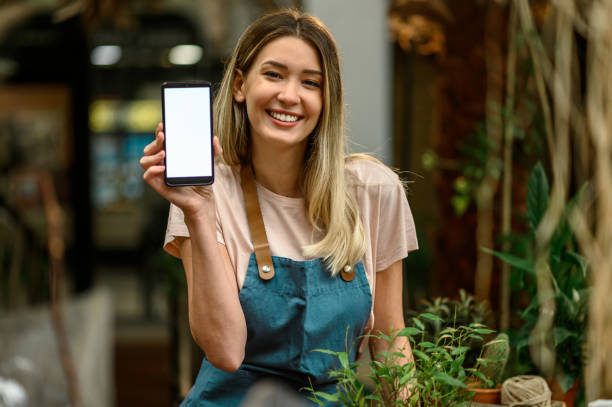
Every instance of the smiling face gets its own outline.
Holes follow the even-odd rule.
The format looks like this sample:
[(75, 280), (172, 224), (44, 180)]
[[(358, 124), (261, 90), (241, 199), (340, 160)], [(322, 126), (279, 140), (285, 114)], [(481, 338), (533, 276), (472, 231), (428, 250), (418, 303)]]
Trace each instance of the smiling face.
[(274, 40), (263, 47), (246, 73), (236, 70), (233, 91), (234, 100), (239, 103), (245, 103), (249, 122), (251, 142), (262, 146), (274, 144), (286, 147), (305, 146), (308, 137), (316, 127), (322, 110), (323, 100), (322, 88), (324, 79), (320, 60), (317, 50), (311, 45), (298, 37), (286, 36)]

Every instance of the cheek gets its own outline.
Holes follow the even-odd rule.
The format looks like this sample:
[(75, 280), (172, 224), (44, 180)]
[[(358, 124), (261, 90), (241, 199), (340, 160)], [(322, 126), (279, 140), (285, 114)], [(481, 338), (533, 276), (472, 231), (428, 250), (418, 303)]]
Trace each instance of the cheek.
[(247, 112), (252, 115), (263, 113), (263, 109), (264, 109), (267, 103), (267, 98), (264, 92), (250, 92), (246, 99), (246, 104)]
[(322, 112), (322, 108), (323, 102), (322, 103), (322, 98), (319, 94), (319, 96), (314, 96), (309, 102), (309, 108), (310, 112), (308, 112), (318, 120)]

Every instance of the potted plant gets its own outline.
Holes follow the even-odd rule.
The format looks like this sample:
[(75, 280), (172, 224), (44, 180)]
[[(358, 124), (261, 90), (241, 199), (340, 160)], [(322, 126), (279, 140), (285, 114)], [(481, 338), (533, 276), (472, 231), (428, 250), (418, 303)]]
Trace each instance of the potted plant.
[[(553, 329), (556, 364), (554, 376), (547, 378), (552, 389), (560, 389), (562, 394), (553, 392), (553, 400), (565, 401), (568, 407), (573, 405), (575, 392), (583, 375), (584, 357), (583, 351), (586, 341), (588, 300), (588, 265), (586, 260), (575, 251), (576, 245), (571, 229), (568, 224), (567, 216), (582, 193), (584, 187), (566, 206), (564, 216), (558, 226), (551, 241), (548, 263), (553, 283), (556, 310)], [(530, 335), (538, 319), (538, 292), (534, 283), (535, 273), (534, 249), (535, 245), (535, 231), (548, 205), (549, 195), (549, 184), (542, 164), (537, 164), (531, 174), (528, 182), (527, 197), (527, 216), (529, 227), (527, 234), (514, 239), (512, 251), (506, 253), (486, 250), (513, 267), (511, 282), (511, 288), (514, 293), (520, 295), (528, 304), (519, 315), (523, 322), (520, 328), (512, 332), (510, 336), (515, 352), (513, 364), (513, 374), (536, 374), (540, 373), (529, 355)]]
[(501, 404), (501, 381), (508, 358), (510, 349), (508, 336), (504, 333), (500, 333), (495, 339), (485, 344), (484, 347), (483, 357), (480, 361), (478, 369), (478, 374), (474, 381), (468, 383), (469, 390), (474, 392), (474, 396), (473, 401), (485, 404)]
[(329, 402), (347, 406), (389, 406), (393, 405), (414, 406), (469, 406), (474, 394), (467, 384), (472, 378), (488, 380), (479, 370), (480, 366), (485, 363), (483, 357), (479, 358), (476, 366), (468, 368), (463, 367), (471, 340), (478, 340), (494, 332), (481, 323), (444, 327), (432, 341), (426, 340), (427, 332), (424, 321), (442, 322), (442, 318), (430, 313), (424, 313), (411, 319), (412, 325), (390, 335), (380, 333), (372, 336), (389, 342), (389, 349), (393, 349), (393, 345), (398, 337), (407, 337), (412, 347), (413, 362), (397, 363), (406, 358), (402, 349), (384, 352), (367, 362), (368, 374), (374, 384), (374, 388), (368, 389), (359, 380), (355, 371), (361, 362), (350, 363), (347, 356), (349, 352), (338, 352), (327, 350), (316, 350), (332, 355), (338, 359), (339, 367), (330, 372), (330, 377), (337, 380), (336, 393), (330, 394), (315, 391), (313, 386), (305, 388), (311, 395), (310, 399), (319, 405), (324, 405)]

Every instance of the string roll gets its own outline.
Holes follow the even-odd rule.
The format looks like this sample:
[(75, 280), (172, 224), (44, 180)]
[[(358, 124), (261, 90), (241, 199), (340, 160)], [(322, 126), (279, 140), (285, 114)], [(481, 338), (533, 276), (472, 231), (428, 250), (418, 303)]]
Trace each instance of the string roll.
[(526, 375), (509, 378), (503, 383), (501, 393), (501, 401), (504, 406), (515, 407), (551, 407), (551, 392), (546, 381), (541, 376)]

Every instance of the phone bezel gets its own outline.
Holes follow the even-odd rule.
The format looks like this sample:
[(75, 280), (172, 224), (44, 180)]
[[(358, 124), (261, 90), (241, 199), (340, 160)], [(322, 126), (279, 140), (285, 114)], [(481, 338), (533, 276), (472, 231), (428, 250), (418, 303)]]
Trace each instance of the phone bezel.
[(168, 177), (167, 174), (166, 157), (164, 157), (164, 180), (166, 185), (170, 187), (183, 186), (188, 186), (211, 185), (214, 181), (214, 166), (213, 133), (212, 97), (212, 91), (210, 82), (204, 81), (181, 81), (179, 82), (166, 82), (162, 83), (161, 88), (162, 112), (162, 120), (164, 128), (164, 151), (166, 151), (166, 131), (165, 108), (165, 89), (170, 88), (206, 87), (210, 89), (210, 101), (209, 105), (210, 109), (210, 117), (211, 135), (210, 139), (211, 163), (211, 176), (181, 177)]

